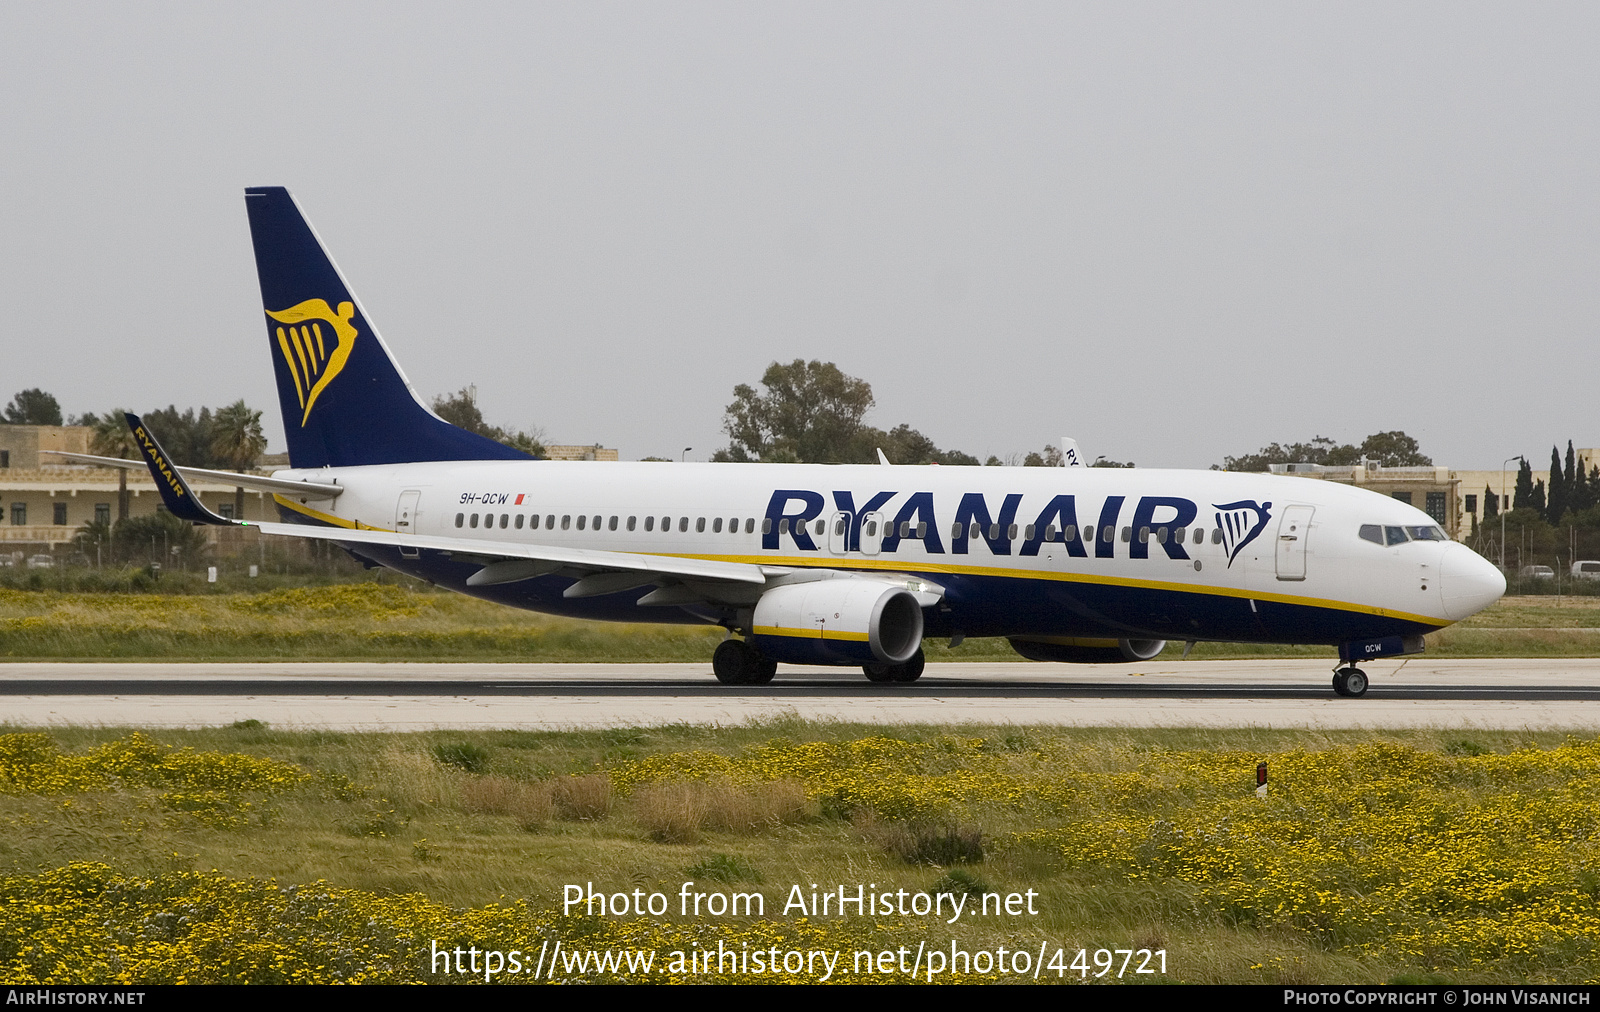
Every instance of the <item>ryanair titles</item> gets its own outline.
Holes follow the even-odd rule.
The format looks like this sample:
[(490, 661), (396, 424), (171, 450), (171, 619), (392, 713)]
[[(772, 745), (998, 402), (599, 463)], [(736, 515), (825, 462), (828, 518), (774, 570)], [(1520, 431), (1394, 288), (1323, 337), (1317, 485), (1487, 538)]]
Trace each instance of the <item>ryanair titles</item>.
[[(1191, 558), (1185, 546), (1202, 508), (1190, 499), (1171, 496), (1108, 496), (1097, 503), (1082, 503), (1072, 494), (1055, 495), (1038, 510), (1019, 515), (1024, 497), (1021, 493), (1006, 494), (996, 502), (975, 491), (962, 494), (952, 513), (929, 492), (877, 492), (858, 501), (853, 491), (833, 491), (831, 497), (806, 489), (777, 489), (771, 495), (762, 527), (762, 549), (781, 551), (787, 542), (800, 551), (894, 553), (906, 539), (919, 541), (925, 554), (968, 555), (974, 542), (981, 541), (994, 556), (1037, 556), (1044, 545), (1058, 546), (1068, 557), (1149, 558), (1152, 548), (1177, 561)], [(1252, 501), (1213, 505), (1205, 520), (1232, 560), (1267, 527), (1272, 504)]]

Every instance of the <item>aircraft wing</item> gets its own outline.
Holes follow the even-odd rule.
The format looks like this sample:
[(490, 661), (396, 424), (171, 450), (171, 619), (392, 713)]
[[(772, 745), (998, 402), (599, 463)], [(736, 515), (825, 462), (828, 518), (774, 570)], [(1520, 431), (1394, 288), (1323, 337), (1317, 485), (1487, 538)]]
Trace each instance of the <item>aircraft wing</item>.
[[(215, 481), (235, 486), (279, 494), (308, 496), (321, 499), (335, 498), (345, 490), (336, 484), (276, 478), (183, 466), (170, 465), (187, 480)], [(115, 458), (61, 451), (42, 451), (75, 461), (106, 467), (140, 470), (147, 468), (147, 461)]]
[(241, 526), (256, 527), (266, 534), (317, 539), (349, 544), (369, 544), (447, 552), (485, 563), (484, 568), (467, 580), (469, 586), (482, 586), (525, 579), (563, 569), (574, 569), (600, 573), (624, 573), (698, 581), (725, 582), (760, 585), (768, 579), (763, 567), (752, 564), (485, 540), (404, 534), (382, 530), (332, 528), (289, 523), (253, 522)]

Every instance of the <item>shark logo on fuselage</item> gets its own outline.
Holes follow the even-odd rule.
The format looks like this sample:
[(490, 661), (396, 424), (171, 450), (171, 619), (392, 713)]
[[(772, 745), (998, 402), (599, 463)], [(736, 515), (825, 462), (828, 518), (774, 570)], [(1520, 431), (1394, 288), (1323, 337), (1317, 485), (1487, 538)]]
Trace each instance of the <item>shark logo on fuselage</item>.
[[(304, 426), (318, 397), (344, 367), (349, 357), (358, 332), (351, 322), (355, 309), (350, 301), (340, 302), (336, 313), (324, 299), (311, 299), (280, 311), (265, 311), (270, 318), (285, 326), (275, 328), (277, 342), (289, 370), (303, 412), (301, 425)], [(322, 324), (327, 324), (331, 334), (326, 336)]]
[(1243, 500), (1227, 504), (1212, 504), (1217, 511), (1215, 518), (1217, 526), (1222, 532), (1223, 544), (1228, 556), (1228, 569), (1244, 547), (1256, 539), (1265, 528), (1270, 518), (1271, 502), (1257, 504), (1255, 500)]

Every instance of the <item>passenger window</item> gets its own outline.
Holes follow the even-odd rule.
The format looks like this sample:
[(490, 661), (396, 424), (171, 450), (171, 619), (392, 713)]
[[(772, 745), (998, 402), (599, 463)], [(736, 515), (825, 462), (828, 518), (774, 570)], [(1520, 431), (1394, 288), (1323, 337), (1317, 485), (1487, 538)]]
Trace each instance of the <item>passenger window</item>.
[(699, 517), (696, 522), (696, 533), (704, 533), (706, 526), (706, 521), (704, 517)]
[(790, 521), (787, 517), (779, 521), (778, 528), (778, 532), (780, 536), (789, 534)]
[(637, 517), (635, 516), (630, 516), (627, 521), (626, 529), (631, 532), (636, 529)]
[(980, 526), (977, 522), (972, 522), (970, 527), (969, 538), (974, 539), (982, 536), (982, 530)]
[(669, 516), (664, 516), (661, 520), (661, 529), (663, 533), (668, 533), (671, 531), (672, 523), (672, 518)]
[(965, 525), (959, 522), (953, 522), (951, 530), (951, 535), (952, 539), (960, 539), (965, 528)]
[(645, 519), (644, 528), (646, 532), (651, 532), (654, 528), (655, 520), (654, 516), (647, 516)]
[(476, 529), (479, 525), (479, 514), (475, 513), (470, 516), (469, 527)]
[(1035, 539), (1036, 524), (1027, 524), (1025, 530), (1025, 539), (1031, 541)]
[(873, 520), (868, 520), (865, 525), (864, 535), (869, 538), (875, 537), (877, 533), (877, 521)]
[(1115, 532), (1115, 528), (1109, 524), (1101, 528), (1101, 536), (1104, 543), (1109, 544), (1114, 541)]
[(689, 519), (687, 516), (679, 518), (679, 533), (686, 533), (688, 529)]
[(540, 516), (536, 514), (529, 516), (529, 530), (537, 530), (540, 526)]
[[(564, 531), (570, 529), (571, 519), (571, 515), (563, 515), (561, 521), (561, 529)], [(581, 517), (580, 519), (580, 525), (581, 523)]]
[(845, 532), (846, 522), (843, 517), (841, 517), (836, 519), (834, 533), (835, 536), (842, 536)]
[(819, 536), (824, 535), (826, 528), (826, 522), (822, 519), (818, 519), (815, 524), (814, 529), (815, 534)]
[(899, 536), (902, 538), (908, 538), (910, 535), (910, 525), (909, 521), (900, 521), (900, 532)]
[(545, 525), (546, 529), (555, 529), (555, 515), (547, 515), (545, 519)]
[[(1075, 540), (1077, 536), (1077, 530), (1075, 525), (1068, 524), (1063, 530), (1063, 542), (1069, 542)], [(1090, 536), (1092, 539), (1092, 532)]]
[(1056, 527), (1052, 524), (1046, 526), (1045, 536), (1044, 540), (1048, 542), (1053, 542), (1056, 537)]
[(1183, 528), (1178, 528), (1173, 531), (1174, 542), (1178, 544), (1183, 544), (1186, 538), (1187, 530)]
[(998, 524), (991, 524), (989, 530), (988, 540), (998, 540), (1000, 535), (1000, 528)]
[(712, 525), (712, 531), (714, 534), (721, 533), (723, 525), (723, 520), (720, 516), (716, 518), (713, 518)]
[(1122, 530), (1122, 541), (1125, 543), (1130, 543), (1132, 538), (1132, 527), (1124, 527)]
[(577, 518), (577, 529), (580, 531), (586, 530), (587, 516), (585, 515), (579, 515)]
[(592, 529), (596, 531), (600, 531), (602, 524), (602, 516), (597, 515), (592, 518)]
[(508, 528), (510, 519), (509, 514), (502, 514), (500, 518), (500, 528), (504, 529)]
[(763, 518), (762, 525), (762, 532), (764, 536), (772, 533), (772, 519), (769, 517)]
[(1384, 544), (1383, 534), (1380, 525), (1368, 524), (1360, 525), (1359, 532), (1359, 537), (1372, 543), (1380, 545)]
[(916, 538), (923, 539), (926, 537), (928, 524), (925, 522), (919, 522), (916, 527)]
[(1150, 541), (1151, 532), (1149, 527), (1145, 526), (1140, 528), (1139, 535), (1139, 540), (1141, 544), (1146, 544)]
[(1007, 540), (1015, 540), (1018, 533), (1018, 525), (1014, 524), (1010, 524), (1007, 529)]
[(455, 520), (455, 527), (460, 528), (464, 527), (465, 517), (465, 513), (457, 513)]
[(1223, 531), (1219, 526), (1219, 528), (1213, 529), (1211, 539), (1212, 544), (1221, 544)]
[(1404, 542), (1408, 540), (1404, 527), (1394, 526), (1385, 526), (1385, 536), (1386, 544), (1390, 546), (1396, 545)]
[(754, 532), (754, 518), (747, 518), (745, 522), (745, 534), (751, 534)]
[(608, 530), (613, 531), (617, 531), (619, 519), (616, 515), (609, 517)]
[(514, 525), (515, 529), (519, 530), (523, 529), (525, 521), (525, 516), (520, 514), (516, 516)]
[(1167, 544), (1169, 531), (1166, 527), (1157, 528), (1156, 536), (1158, 544)]

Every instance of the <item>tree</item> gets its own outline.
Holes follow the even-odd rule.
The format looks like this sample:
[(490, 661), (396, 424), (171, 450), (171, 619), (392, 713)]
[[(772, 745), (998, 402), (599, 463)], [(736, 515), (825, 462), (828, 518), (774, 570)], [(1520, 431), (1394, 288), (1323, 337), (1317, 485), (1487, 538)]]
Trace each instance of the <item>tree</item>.
[(8, 424), (59, 426), (63, 424), (63, 416), (59, 404), (54, 396), (38, 388), (32, 388), (18, 392), (4, 410), (4, 421)]
[(225, 469), (243, 471), (253, 467), (268, 443), (261, 427), (262, 411), (250, 409), (242, 399), (218, 410), (212, 418), (210, 451), (214, 460)]
[(1486, 520), (1497, 518), (1499, 511), (1498, 496), (1492, 492), (1490, 487), (1486, 484), (1483, 496), (1483, 515)]
[[(128, 412), (119, 407), (102, 417), (97, 417), (91, 412), (84, 415), (81, 421), (91, 427), (90, 447), (93, 454), (123, 459), (139, 459), (140, 453), (125, 417)], [(118, 468), (118, 520), (127, 520), (130, 510), (130, 502), (127, 484), (128, 469)]]
[(1233, 471), (1267, 471), (1272, 464), (1308, 463), (1330, 466), (1344, 466), (1356, 464), (1364, 457), (1385, 467), (1431, 466), (1432, 459), (1420, 453), (1418, 441), (1397, 430), (1369, 435), (1360, 445), (1338, 444), (1332, 439), (1319, 435), (1304, 443), (1270, 444), (1256, 453), (1235, 457), (1225, 457), (1222, 469)]
[(1515, 510), (1533, 507), (1533, 499), (1534, 485), (1530, 463), (1524, 458), (1520, 458), (1520, 465), (1516, 482), (1512, 507)]
[(735, 401), (726, 407), (723, 428), (730, 437), (730, 445), (713, 453), (712, 461), (727, 462), (877, 463), (880, 448), (892, 464), (917, 464), (978, 465), (977, 457), (955, 450), (940, 450), (932, 439), (904, 423), (887, 431), (865, 424), (864, 417), (875, 403), (869, 382), (844, 374), (834, 363), (796, 360), (788, 364), (773, 362), (762, 375), (762, 393), (743, 383), (734, 388)]
[(713, 456), (713, 460), (756, 461), (777, 459), (778, 451), (786, 451), (801, 462), (842, 462), (858, 459), (863, 418), (874, 404), (870, 383), (844, 374), (832, 363), (797, 360), (785, 365), (773, 361), (761, 378), (764, 393), (742, 383), (734, 388), (735, 401), (725, 409), (724, 430), (730, 437), (730, 445)]
[(1545, 509), (1546, 520), (1553, 524), (1559, 522), (1567, 507), (1567, 483), (1558, 448), (1553, 446), (1552, 451), (1548, 486), (1548, 498)]
[[(260, 423), (262, 412), (248, 408), (244, 400), (240, 400), (219, 410), (213, 418), (211, 452), (225, 470), (243, 471), (252, 468), (268, 444)], [(234, 519), (243, 519), (245, 491), (242, 486), (235, 486)]]
[(142, 420), (167, 452), (172, 460), (180, 465), (203, 468), (215, 468), (220, 465), (214, 458), (211, 450), (213, 417), (209, 408), (203, 406), (197, 415), (192, 407), (180, 413), (173, 404), (166, 408), (149, 411), (142, 416)]
[(1432, 459), (1421, 453), (1417, 441), (1402, 431), (1396, 430), (1369, 435), (1358, 448), (1358, 454), (1385, 467), (1424, 467), (1433, 465)]
[(488, 424), (476, 403), (476, 386), (470, 385), (453, 394), (436, 396), (432, 403), (433, 412), (448, 423), (537, 457), (543, 457), (545, 453), (542, 434), (537, 428), (532, 431), (511, 430)]

